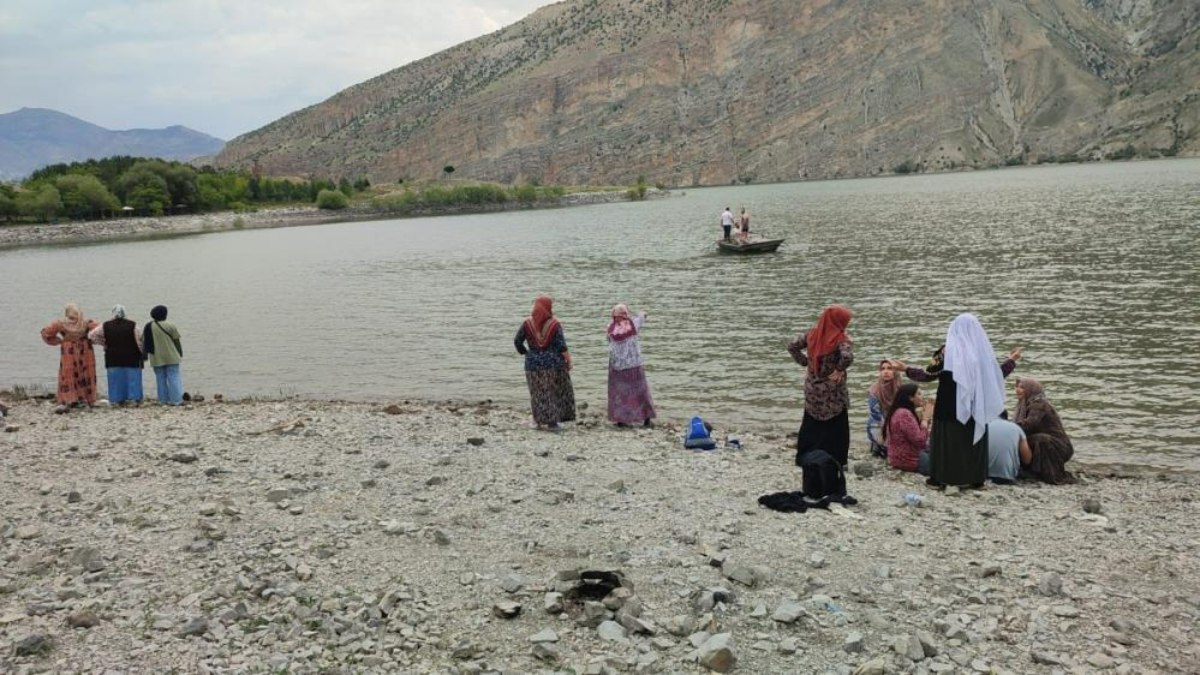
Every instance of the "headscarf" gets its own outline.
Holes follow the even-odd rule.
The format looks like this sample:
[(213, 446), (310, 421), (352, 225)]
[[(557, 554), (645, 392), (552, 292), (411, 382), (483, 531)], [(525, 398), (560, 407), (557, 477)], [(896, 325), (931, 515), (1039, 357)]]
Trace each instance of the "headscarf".
[(62, 332), (66, 337), (77, 338), (86, 335), (88, 328), (88, 323), (84, 316), (82, 311), (78, 305), (74, 303), (68, 303), (64, 308), (64, 318), (61, 322)]
[(986, 432), (986, 424), (997, 417), (1005, 408), (1004, 378), (996, 359), (991, 343), (983, 327), (973, 314), (963, 312), (953, 320), (947, 332), (944, 361), (945, 369), (950, 371), (957, 386), (956, 409), (956, 419), (965, 425), (968, 420), (975, 419), (973, 443), (978, 443)]
[(531, 314), (524, 322), (526, 337), (530, 344), (537, 349), (544, 349), (553, 341), (556, 331), (561, 327), (558, 321), (553, 315), (552, 306), (553, 302), (550, 297), (543, 295), (537, 297), (534, 302)]
[[(885, 415), (889, 412), (893, 405), (898, 391), (902, 385), (901, 378), (894, 374), (890, 380), (885, 380), (881, 370), (875, 383), (870, 386), (869, 393), (878, 400), (881, 408)], [(881, 365), (887, 362), (885, 360)]]
[(112, 309), (112, 314), (114, 318), (118, 319), (122, 319), (126, 318), (126, 309), (123, 305), (117, 304)]
[(834, 351), (840, 344), (848, 339), (845, 330), (852, 318), (852, 313), (850, 309), (842, 305), (830, 305), (823, 310), (816, 325), (809, 333), (807, 337), (807, 345), (810, 372), (815, 375), (819, 373), (821, 357)]
[(1037, 380), (1033, 378), (1025, 377), (1020, 379), (1016, 382), (1025, 390), (1025, 396), (1018, 401), (1014, 417), (1014, 422), (1020, 424), (1026, 420), (1032, 411), (1033, 405), (1038, 402), (1047, 400), (1044, 391), (1043, 385)]
[(615, 342), (621, 342), (637, 335), (637, 329), (631, 318), (628, 307), (624, 304), (616, 304), (612, 310), (612, 321), (609, 326), (607, 332), (610, 339)]
[(168, 313), (167, 307), (162, 305), (156, 305), (150, 312), (151, 318), (156, 321), (161, 321), (166, 320)]

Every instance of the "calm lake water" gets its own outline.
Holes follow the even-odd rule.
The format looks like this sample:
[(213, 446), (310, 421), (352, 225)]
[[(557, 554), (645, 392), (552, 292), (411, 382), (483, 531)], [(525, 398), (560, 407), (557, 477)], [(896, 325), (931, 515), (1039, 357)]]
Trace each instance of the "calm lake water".
[[(865, 420), (865, 393), (879, 359), (893, 356), (923, 364), (958, 311), (978, 313), (1000, 354), (1019, 344), (1026, 354), (1017, 371), (1041, 379), (1075, 440), (1078, 458), (1200, 467), (1200, 160), (1025, 168), (958, 174), (688, 190), (669, 199), (557, 210), (232, 232), (153, 241), (1, 251), (0, 385), (53, 385), (58, 350), (42, 345), (37, 332), (71, 300), (102, 321), (119, 301), (141, 322), (154, 304), (166, 304), (185, 338), (184, 388), (206, 394), (321, 397), (378, 400), (424, 397), (527, 401), (521, 359), (513, 350), (512, 337), (537, 292), (552, 294), (574, 357), (577, 395), (597, 412), (605, 407), (606, 356), (603, 337), (611, 305), (621, 300), (651, 315), (642, 338), (652, 390), (663, 419), (703, 414), (724, 428), (793, 430), (801, 417), (802, 372), (783, 349), (791, 337), (810, 326), (824, 305), (838, 301), (853, 307), (857, 360), (851, 374), (855, 434)], [(758, 257), (719, 256), (713, 251), (719, 213), (725, 205), (752, 212), (752, 229), (788, 238), (778, 254)]]

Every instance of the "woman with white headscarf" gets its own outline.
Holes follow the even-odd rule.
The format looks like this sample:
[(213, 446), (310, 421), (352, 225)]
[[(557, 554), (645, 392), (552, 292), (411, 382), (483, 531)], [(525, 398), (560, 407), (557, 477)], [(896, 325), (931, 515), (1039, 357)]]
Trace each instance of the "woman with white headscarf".
[(901, 362), (896, 362), (895, 367), (905, 370), (910, 379), (925, 382), (937, 379), (938, 387), (933, 414), (933, 425), (930, 441), (930, 485), (939, 487), (947, 485), (979, 487), (986, 481), (988, 465), (986, 425), (1005, 410), (1004, 378), (1013, 371), (1020, 356), (1020, 348), (1013, 349), (1004, 364), (997, 364), (992, 345), (977, 317), (969, 313), (962, 313), (950, 323), (944, 346), (935, 352), (933, 363), (925, 369), (907, 367)]
[(620, 426), (644, 425), (651, 426), (656, 414), (644, 370), (644, 363), (640, 347), (639, 334), (647, 317), (644, 311), (632, 316), (626, 304), (617, 304), (612, 308), (611, 321), (606, 334), (609, 356), (607, 417), (610, 421)]
[(126, 318), (126, 308), (118, 304), (112, 308), (113, 318), (90, 331), (89, 338), (93, 343), (104, 347), (104, 353), (108, 390), (108, 399), (111, 404), (120, 405), (126, 402), (140, 403), (143, 399), (142, 373), (143, 359), (142, 337), (135, 322)]
[(41, 330), (41, 337), (47, 345), (60, 347), (60, 360), (56, 398), (59, 405), (55, 412), (65, 413), (71, 405), (86, 405), (90, 407), (96, 402), (96, 381), (94, 352), (87, 333), (98, 325), (95, 321), (85, 318), (81, 309), (75, 303), (65, 305), (63, 317), (53, 321)]

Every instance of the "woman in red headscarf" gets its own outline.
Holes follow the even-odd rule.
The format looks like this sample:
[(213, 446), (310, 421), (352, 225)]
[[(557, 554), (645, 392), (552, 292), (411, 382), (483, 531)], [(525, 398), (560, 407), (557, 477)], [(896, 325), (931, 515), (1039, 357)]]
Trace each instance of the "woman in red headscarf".
[(841, 305), (831, 305), (823, 310), (815, 327), (806, 333), (799, 334), (787, 347), (796, 363), (806, 368), (804, 404), (804, 415), (797, 442), (797, 465), (805, 453), (811, 450), (824, 450), (844, 467), (848, 464), (850, 436), (848, 412), (849, 396), (846, 381), (846, 371), (853, 362), (852, 341), (845, 331), (853, 316), (850, 309)]
[(525, 319), (515, 337), (514, 344), (517, 352), (525, 357), (525, 373), (530, 394), (533, 419), (539, 428), (557, 429), (560, 423), (576, 419), (573, 385), (569, 373), (572, 363), (561, 325), (552, 312), (552, 299), (547, 296), (539, 296), (534, 303), (531, 315)]
[(633, 317), (625, 304), (619, 304), (613, 307), (611, 316), (612, 320), (607, 330), (607, 339), (610, 361), (608, 375), (608, 419), (619, 426), (626, 426), (638, 424), (650, 427), (656, 415), (644, 371), (644, 363), (640, 348), (639, 334), (647, 316), (644, 311)]

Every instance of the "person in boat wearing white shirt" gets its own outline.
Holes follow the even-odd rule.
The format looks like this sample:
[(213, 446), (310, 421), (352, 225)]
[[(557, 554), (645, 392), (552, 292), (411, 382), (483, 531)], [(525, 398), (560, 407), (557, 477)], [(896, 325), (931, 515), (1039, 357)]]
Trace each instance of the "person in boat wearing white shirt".
[(732, 229), (735, 223), (735, 217), (728, 205), (721, 215), (721, 225), (725, 241), (730, 241), (731, 237)]

